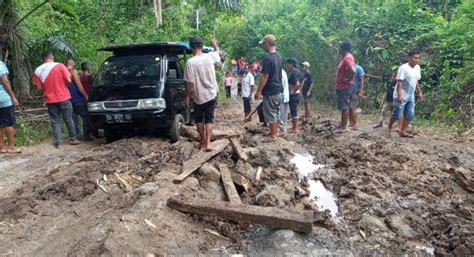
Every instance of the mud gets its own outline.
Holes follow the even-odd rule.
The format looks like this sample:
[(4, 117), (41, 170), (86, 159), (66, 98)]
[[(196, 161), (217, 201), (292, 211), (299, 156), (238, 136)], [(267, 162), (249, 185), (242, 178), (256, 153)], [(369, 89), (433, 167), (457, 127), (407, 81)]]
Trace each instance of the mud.
[[(99, 143), (83, 145), (79, 148), (70, 146), (57, 150), (49, 146), (42, 146), (28, 150), (22, 156), (1, 156), (0, 165), (3, 182), (0, 182), (0, 252), (6, 256), (227, 256), (241, 254), (247, 256), (316, 256), (320, 255), (353, 256), (367, 255), (468, 256), (474, 254), (473, 192), (474, 188), (473, 173), (474, 167), (473, 146), (470, 142), (456, 143), (420, 137), (413, 139), (401, 139), (363, 125), (358, 131), (337, 135), (332, 132), (336, 122), (330, 119), (311, 119), (301, 133), (278, 139), (276, 143), (264, 144), (259, 141), (266, 128), (261, 128), (256, 122), (242, 124), (241, 102), (231, 98), (229, 103), (219, 105), (216, 115), (216, 129), (241, 133), (239, 141), (249, 157), (248, 162), (240, 161), (230, 146), (181, 183), (175, 185), (172, 179), (181, 172), (181, 164), (199, 151), (197, 142), (187, 141), (171, 144), (164, 138), (135, 138), (125, 139), (106, 145)], [(258, 224), (239, 224), (212, 217), (184, 214), (168, 208), (165, 203), (169, 197), (180, 194), (215, 201), (227, 200), (215, 166), (224, 163), (234, 176), (249, 186), (235, 185), (245, 204), (315, 210), (313, 234), (305, 235), (286, 230), (272, 230)], [(256, 177), (259, 168), (263, 170), (258, 181)]]

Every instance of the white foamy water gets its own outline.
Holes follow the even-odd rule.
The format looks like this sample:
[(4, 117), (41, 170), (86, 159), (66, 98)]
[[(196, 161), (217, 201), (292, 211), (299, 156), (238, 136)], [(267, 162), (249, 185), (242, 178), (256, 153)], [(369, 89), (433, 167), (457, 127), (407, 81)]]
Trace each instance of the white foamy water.
[[(336, 198), (332, 192), (325, 188), (321, 181), (319, 180), (308, 179), (310, 195), (310, 200), (314, 201), (320, 210), (329, 210), (333, 218), (338, 214), (338, 207), (336, 203)], [(296, 154), (291, 160), (292, 163), (294, 163), (298, 171), (302, 177), (306, 177), (313, 172), (317, 171), (325, 167), (324, 165), (318, 164), (313, 164), (313, 157), (308, 154)]]

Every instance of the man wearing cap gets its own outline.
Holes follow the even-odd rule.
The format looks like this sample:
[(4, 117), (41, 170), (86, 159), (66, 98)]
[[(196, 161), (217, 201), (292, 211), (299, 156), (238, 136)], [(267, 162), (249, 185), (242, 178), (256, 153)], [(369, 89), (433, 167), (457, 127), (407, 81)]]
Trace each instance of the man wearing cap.
[(303, 90), (302, 90), (304, 102), (304, 117), (305, 123), (310, 116), (311, 107), (310, 106), (311, 97), (313, 96), (313, 92), (312, 88), (313, 86), (313, 82), (312, 75), (309, 69), (310, 67), (310, 63), (306, 61), (301, 64), (302, 65), (303, 77)]
[(339, 127), (334, 131), (337, 133), (342, 133), (347, 132), (347, 125), (349, 117), (349, 106), (350, 98), (352, 91), (352, 85), (354, 84), (355, 66), (355, 61), (353, 56), (351, 53), (351, 46), (349, 42), (342, 42), (339, 48), (339, 52), (341, 56), (336, 75), (336, 87), (337, 103), (337, 107), (341, 112), (341, 121)]
[(298, 132), (297, 124), (297, 120), (298, 116), (297, 115), (298, 107), (300, 99), (300, 89), (301, 85), (300, 81), (302, 78), (302, 74), (297, 68), (297, 60), (294, 58), (288, 58), (287, 62), (290, 73), (288, 80), (289, 88), (290, 100), (289, 104), (290, 108), (290, 112), (292, 119), (292, 128), (287, 131), (290, 133), (294, 133)]
[(282, 76), (282, 58), (276, 50), (276, 39), (274, 35), (268, 34), (258, 43), (269, 53), (264, 59), (258, 88), (254, 98), (257, 100), (263, 99), (263, 113), (265, 122), (270, 126), (270, 133), (267, 138), (262, 141), (264, 142), (272, 142), (276, 140), (278, 126), (277, 122), (279, 115), (279, 111), (281, 99), (281, 94), (283, 93)]
[(190, 46), (194, 56), (187, 61), (184, 74), (184, 79), (186, 82), (186, 95), (184, 101), (188, 107), (190, 103), (190, 97), (192, 96), (194, 104), (194, 119), (201, 139), (200, 146), (207, 151), (211, 151), (212, 147), (210, 142), (212, 133), (212, 125), (214, 117), (214, 112), (216, 105), (216, 98), (218, 89), (218, 85), (216, 80), (215, 69), (214, 65), (221, 62), (221, 53), (216, 40), (212, 39), (211, 43), (215, 50), (214, 52), (206, 53), (203, 52), (203, 42), (200, 36), (192, 36), (189, 41)]

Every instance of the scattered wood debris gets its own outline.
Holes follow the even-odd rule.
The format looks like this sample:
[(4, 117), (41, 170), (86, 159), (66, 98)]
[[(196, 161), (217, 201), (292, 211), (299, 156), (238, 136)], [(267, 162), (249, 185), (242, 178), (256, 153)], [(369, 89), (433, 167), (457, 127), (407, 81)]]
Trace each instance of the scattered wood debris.
[(119, 185), (122, 189), (123, 190), (126, 192), (128, 192), (132, 190), (133, 188), (128, 182), (119, 175), (116, 173), (114, 173), (114, 174), (116, 178), (119, 183)]
[(313, 211), (307, 210), (286, 209), (274, 207), (265, 207), (227, 202), (209, 202), (208, 200), (192, 199), (184, 199), (183, 197), (175, 196), (168, 199), (167, 202), (168, 207), (186, 213), (194, 213), (203, 215), (216, 216), (225, 219), (240, 222), (259, 223), (277, 229), (288, 229), (309, 234), (312, 230)]

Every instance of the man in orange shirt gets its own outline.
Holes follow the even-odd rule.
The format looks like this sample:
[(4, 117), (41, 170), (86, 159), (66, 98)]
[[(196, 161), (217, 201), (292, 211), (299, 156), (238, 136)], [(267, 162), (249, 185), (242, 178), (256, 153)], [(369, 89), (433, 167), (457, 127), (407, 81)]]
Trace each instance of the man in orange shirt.
[(42, 54), (43, 65), (41, 65), (35, 70), (33, 78), (33, 85), (42, 91), (43, 95), (48, 111), (52, 127), (55, 147), (59, 148), (62, 142), (62, 134), (60, 121), (62, 116), (66, 124), (69, 136), (69, 144), (76, 145), (80, 143), (76, 138), (74, 123), (72, 117), (72, 105), (70, 101), (71, 97), (67, 87), (71, 81), (71, 75), (67, 68), (61, 63), (54, 62), (54, 57), (52, 53), (47, 51)]

